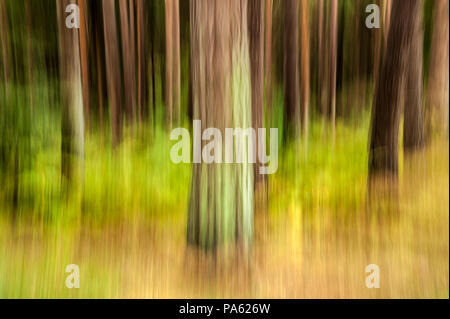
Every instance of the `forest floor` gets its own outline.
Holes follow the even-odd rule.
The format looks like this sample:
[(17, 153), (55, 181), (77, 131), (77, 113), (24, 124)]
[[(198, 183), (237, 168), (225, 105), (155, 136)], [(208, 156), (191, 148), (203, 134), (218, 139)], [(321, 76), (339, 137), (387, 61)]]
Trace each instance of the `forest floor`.
[[(156, 135), (151, 147), (126, 137), (119, 150), (113, 151), (102, 149), (99, 136), (86, 139), (85, 196), (81, 204), (65, 204), (59, 199), (58, 146), (37, 155), (32, 171), (21, 176), (21, 207), (15, 221), (8, 214), (0, 214), (0, 298), (313, 298), (449, 298), (449, 146), (447, 141), (435, 141), (422, 152), (407, 156), (401, 155), (396, 205), (385, 205), (377, 199), (367, 200), (367, 152), (368, 118), (359, 126), (339, 124), (336, 131), (335, 142), (325, 142), (319, 124), (313, 124), (307, 146), (292, 147), (280, 154), (279, 171), (268, 179), (268, 209), (255, 209), (254, 246), (247, 257), (207, 256), (186, 246), (187, 205), (189, 193), (190, 165), (168, 163), (170, 143)], [(67, 264), (78, 264), (80, 269), (80, 289), (68, 289), (65, 285)], [(369, 264), (378, 264), (380, 271), (380, 289), (367, 289), (365, 268)], [(2, 210), (9, 210), (4, 204)]]

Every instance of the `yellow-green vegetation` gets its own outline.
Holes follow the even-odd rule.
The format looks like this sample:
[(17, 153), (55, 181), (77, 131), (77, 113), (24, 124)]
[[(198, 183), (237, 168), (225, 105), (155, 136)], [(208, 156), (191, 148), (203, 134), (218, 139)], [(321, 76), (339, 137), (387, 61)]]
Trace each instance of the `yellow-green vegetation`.
[[(31, 165), (20, 174), (19, 206), (15, 217), (7, 200), (10, 189), (1, 187), (0, 242), (0, 298), (163, 298), (167, 297), (336, 298), (449, 298), (449, 142), (436, 140), (420, 154), (402, 156), (396, 209), (374, 205), (367, 198), (367, 146), (369, 115), (365, 114), (355, 123), (338, 122), (335, 139), (325, 138), (328, 129), (322, 127), (322, 121), (313, 121), (308, 142), (291, 145), (280, 153), (279, 171), (268, 179), (268, 210), (255, 210), (254, 241), (248, 264), (244, 268), (238, 263), (223, 263), (186, 246), (186, 231), (191, 165), (172, 163), (168, 157), (172, 143), (162, 128), (150, 129), (145, 126), (126, 131), (124, 140), (117, 149), (111, 150), (106, 136), (93, 130), (86, 138), (84, 197), (79, 201), (74, 197), (62, 201), (60, 193), (60, 159), (59, 138), (54, 133), (47, 138), (46, 147), (38, 147)], [(368, 289), (365, 285), (365, 266), (373, 263), (380, 266), (380, 289)], [(65, 287), (66, 264), (78, 264), (80, 268), (80, 289), (69, 289)]]

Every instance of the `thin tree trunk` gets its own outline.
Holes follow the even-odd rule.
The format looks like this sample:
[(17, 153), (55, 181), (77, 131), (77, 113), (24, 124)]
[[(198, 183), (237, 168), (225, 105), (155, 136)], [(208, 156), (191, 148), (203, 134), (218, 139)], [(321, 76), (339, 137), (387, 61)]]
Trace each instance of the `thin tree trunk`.
[(88, 33), (87, 26), (88, 28), (87, 19), (87, 8), (85, 0), (78, 0), (79, 5), (80, 25), (79, 33), (80, 31), (80, 51), (81, 61), (82, 83), (83, 96), (84, 114), (86, 127), (89, 127), (89, 74), (88, 70), (89, 66), (88, 59), (88, 48), (87, 39)]
[(165, 84), (166, 86), (166, 92), (165, 96), (166, 98), (166, 118), (168, 127), (171, 127), (173, 120), (173, 45), (172, 41), (173, 37), (173, 21), (172, 23), (173, 15), (173, 0), (165, 0), (165, 15), (166, 49), (165, 74), (166, 78)]
[(309, 111), (310, 89), (310, 50), (309, 27), (309, 22), (308, 18), (309, 14), (308, 5), (309, 0), (301, 0), (301, 46), (300, 55), (301, 65), (300, 94), (301, 118), (303, 135), (306, 139), (308, 134), (309, 118)]
[(330, 61), (329, 63), (330, 67), (329, 94), (328, 99), (328, 104), (330, 105), (333, 136), (333, 139), (335, 135), (336, 109), (336, 87), (337, 65), (337, 43), (338, 21), (338, 0), (331, 0), (330, 25), (330, 51), (329, 55)]
[[(251, 127), (251, 103), (250, 94), (251, 90), (247, 30), (247, 1), (191, 0), (190, 10), (192, 74), (192, 88), (194, 109), (193, 119), (202, 121), (202, 128), (214, 127), (224, 132), (224, 127)], [(244, 163), (222, 164), (193, 163), (193, 168), (187, 233), (188, 243), (207, 249), (214, 249), (223, 244), (238, 244), (246, 250), (250, 249), (253, 233), (253, 170), (251, 164), (248, 164), (248, 152), (243, 149)]]
[(419, 1), (419, 4), (414, 21), (412, 32), (412, 38), (409, 50), (408, 66), (405, 71), (405, 101), (404, 105), (403, 146), (406, 151), (412, 151), (422, 147), (424, 145), (423, 130), (423, 102), (422, 98), (423, 86), (423, 33), (422, 19), (423, 11), (422, 1)]
[(440, 0), (435, 2), (434, 15), (434, 23), (431, 48), (430, 55), (431, 53), (426, 97), (426, 113), (427, 139), (431, 139), (433, 134), (448, 136), (449, 132), (449, 0)]
[[(252, 112), (252, 125), (256, 132), (258, 132), (258, 128), (263, 128), (264, 104), (264, 2), (260, 0), (248, 0), (248, 7), (249, 39), (250, 63), (251, 68)], [(260, 165), (258, 155), (254, 167), (254, 176), (255, 188), (261, 183), (265, 182), (264, 175), (258, 173)], [(256, 154), (258, 154), (258, 145), (256, 145)]]
[(284, 7), (285, 26), (284, 35), (284, 94), (285, 108), (284, 124), (285, 126), (284, 135), (287, 139), (299, 136), (299, 124), (300, 120), (299, 107), (299, 67), (298, 26), (298, 0), (284, 0)]
[(272, 109), (272, 10), (273, 0), (266, 0), (266, 21), (265, 25), (266, 29), (265, 32), (265, 83), (266, 101), (266, 105), (269, 111)]
[(415, 18), (417, 18), (420, 5), (418, 0), (410, 0), (408, 1), (394, 1), (392, 7), (392, 18), (388, 38), (386, 52), (383, 58), (382, 66), (375, 93), (372, 114), (369, 153), (369, 177), (371, 178), (376, 175), (390, 176), (397, 177), (398, 171), (398, 138), (401, 109), (401, 92), (403, 76), (407, 63), (409, 48), (413, 40)]
[(133, 22), (130, 18), (132, 10), (128, 10), (133, 8), (129, 4), (130, 0), (120, 0), (119, 3), (120, 11), (121, 29), (122, 51), (123, 60), (124, 78), (125, 100), (125, 107), (127, 114), (129, 120), (134, 117), (134, 101), (135, 103), (134, 84), (135, 75), (134, 72), (134, 34), (131, 33), (131, 27), (130, 27)]
[(111, 117), (112, 139), (112, 143), (113, 147), (117, 146), (121, 139), (122, 120), (121, 113), (121, 102), (122, 98), (121, 93), (122, 91), (120, 75), (120, 67), (118, 46), (115, 9), (114, 0), (103, 0), (103, 11), (104, 35), (106, 59), (107, 83)]
[(30, 108), (33, 109), (34, 107), (34, 100), (33, 69), (33, 65), (32, 42), (32, 24), (31, 5), (30, 0), (27, 0), (25, 4), (26, 25), (27, 35), (27, 60), (28, 90), (29, 94)]
[(181, 79), (180, 74), (180, 28), (179, 5), (179, 0), (172, 0), (173, 2), (172, 11), (173, 15), (172, 22), (173, 23), (172, 30), (173, 34), (172, 41), (173, 46), (172, 63), (172, 68), (173, 76), (172, 74), (173, 86), (173, 100), (172, 98), (174, 117), (174, 124), (178, 126), (180, 119), (180, 83)]
[(144, 113), (144, 109), (147, 105), (147, 65), (146, 61), (145, 38), (145, 26), (144, 5), (143, 0), (137, 0), (137, 38), (138, 72), (138, 119), (141, 120)]
[(2, 59), (3, 76), (4, 80), (6, 95), (8, 96), (9, 91), (8, 87), (10, 80), (10, 72), (9, 68), (10, 62), (10, 52), (9, 43), (10, 45), (9, 34), (8, 17), (7, 10), (5, 0), (0, 0), (0, 16), (1, 14), (0, 23), (0, 35), (1, 39)]
[(80, 187), (83, 174), (84, 156), (84, 133), (83, 110), (83, 102), (79, 48), (79, 40), (78, 29), (74, 28), (67, 28), (65, 25), (65, 7), (71, 3), (75, 3), (75, 0), (56, 0), (57, 8), (60, 68), (62, 117), (61, 128), (62, 137), (61, 148), (61, 169), (64, 184), (72, 189), (76, 183)]

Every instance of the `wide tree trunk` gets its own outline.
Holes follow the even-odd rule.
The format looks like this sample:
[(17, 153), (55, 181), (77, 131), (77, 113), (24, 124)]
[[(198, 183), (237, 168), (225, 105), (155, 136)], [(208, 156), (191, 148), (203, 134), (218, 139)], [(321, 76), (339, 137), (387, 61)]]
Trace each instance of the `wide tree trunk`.
[(406, 69), (407, 62), (409, 55), (409, 48), (413, 40), (415, 20), (419, 16), (420, 0), (411, 0), (407, 1), (394, 1), (392, 5), (392, 16), (386, 50), (383, 60), (374, 97), (374, 102), (372, 112), (369, 154), (369, 173), (370, 177), (380, 174), (385, 175), (390, 175), (396, 177), (398, 172), (398, 138), (401, 109), (401, 99), (403, 75)]
[(284, 55), (284, 100), (285, 106), (284, 127), (285, 127), (283, 135), (288, 139), (299, 135), (300, 114), (299, 113), (299, 57), (298, 34), (298, 0), (285, 0), (284, 3)]
[(424, 142), (423, 133), (423, 102), (422, 98), (423, 86), (423, 32), (422, 19), (423, 11), (422, 0), (420, 0), (419, 7), (416, 12), (412, 33), (412, 38), (409, 50), (408, 66), (405, 71), (405, 88), (404, 107), (403, 146), (406, 151), (412, 151), (423, 146)]
[[(251, 107), (251, 90), (247, 22), (247, 1), (199, 0), (191, 0), (190, 13), (191, 39), (193, 114), (194, 120), (201, 120), (201, 128), (216, 127), (223, 133), (225, 128), (247, 128), (252, 126)], [(189, 244), (207, 249), (214, 249), (220, 246), (230, 247), (237, 244), (246, 251), (250, 246), (253, 234), (253, 167), (248, 162), (249, 153), (244, 142), (242, 148), (244, 163), (217, 164), (194, 163), (193, 168), (188, 219), (187, 239)], [(202, 146), (206, 145), (204, 140)]]
[[(264, 114), (264, 2), (260, 0), (248, 0), (248, 13), (249, 35), (250, 64), (251, 68), (252, 114), (252, 125), (256, 132), (264, 126), (263, 120)], [(254, 175), (255, 187), (256, 187), (265, 180), (264, 175), (259, 174), (258, 172), (260, 164), (257, 156), (254, 168)], [(256, 154), (258, 154), (258, 145), (256, 145)]]
[(80, 61), (79, 46), (79, 38), (78, 29), (74, 28), (67, 28), (65, 24), (66, 17), (65, 12), (66, 6), (77, 1), (73, 0), (56, 0), (57, 7), (59, 50), (59, 64), (61, 84), (61, 112), (62, 116), (61, 120), (61, 170), (65, 191), (81, 185), (83, 176), (84, 154), (84, 135), (83, 102)]
[(117, 33), (115, 7), (114, 0), (103, 0), (103, 11), (104, 35), (106, 58), (107, 84), (110, 109), (112, 136), (112, 144), (114, 148), (121, 141), (122, 120), (121, 108), (122, 98), (122, 90), (120, 72), (120, 66)]
[(435, 134), (448, 136), (449, 132), (449, 0), (440, 0), (435, 2), (434, 15), (434, 23), (432, 39), (431, 51), (426, 97), (426, 116), (427, 138), (429, 139)]

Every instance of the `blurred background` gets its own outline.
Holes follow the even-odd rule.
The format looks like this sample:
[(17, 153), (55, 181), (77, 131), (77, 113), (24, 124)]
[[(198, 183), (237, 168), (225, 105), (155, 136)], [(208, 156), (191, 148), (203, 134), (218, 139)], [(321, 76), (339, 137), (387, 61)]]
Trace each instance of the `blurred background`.
[[(0, 0), (0, 298), (445, 298), (449, 298), (449, 0), (103, 0)], [(277, 173), (261, 176), (257, 169), (260, 164), (174, 164), (170, 159), (170, 131), (177, 126), (192, 130), (192, 120), (202, 119), (202, 127), (278, 128), (279, 149)], [(367, 289), (365, 267), (371, 263), (380, 267), (380, 289)], [(67, 264), (80, 266), (80, 289), (68, 289), (65, 285)]]

